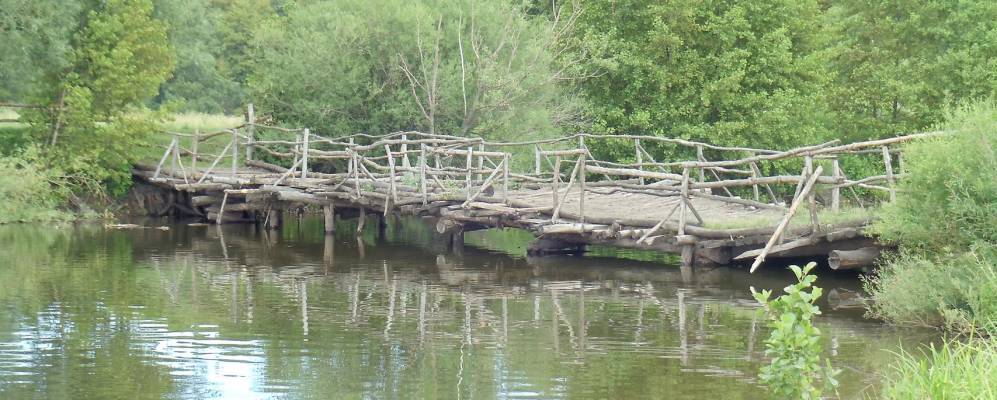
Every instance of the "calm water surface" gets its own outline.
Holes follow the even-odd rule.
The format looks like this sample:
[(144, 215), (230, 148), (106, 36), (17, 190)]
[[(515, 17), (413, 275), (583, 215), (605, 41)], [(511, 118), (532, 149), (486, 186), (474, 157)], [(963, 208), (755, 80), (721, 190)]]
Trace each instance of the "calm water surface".
[[(419, 398), (466, 399), (560, 398), (583, 399), (690, 398), (767, 399), (755, 375), (765, 361), (763, 340), (768, 333), (747, 288), (782, 288), (791, 274), (783, 269), (754, 275), (732, 268), (685, 270), (667, 263), (598, 257), (556, 257), (529, 259), (502, 254), (523, 245), (521, 233), (487, 232), (468, 236), (469, 248), (448, 253), (419, 222), (388, 226), (384, 236), (369, 231), (358, 243), (349, 221), (340, 223), (338, 236), (325, 238), (318, 220), (305, 219), (271, 235), (246, 226), (198, 227), (175, 224), (168, 230), (109, 231), (99, 226), (54, 227), (0, 226), (0, 399), (276, 398), (287, 399)], [(827, 356), (841, 372), (840, 398), (874, 396), (879, 375), (902, 343), (907, 348), (931, 337), (923, 332), (900, 331), (861, 318), (861, 310), (829, 310), (819, 321)], [(854, 276), (828, 275), (817, 283), (843, 294), (860, 286)]]

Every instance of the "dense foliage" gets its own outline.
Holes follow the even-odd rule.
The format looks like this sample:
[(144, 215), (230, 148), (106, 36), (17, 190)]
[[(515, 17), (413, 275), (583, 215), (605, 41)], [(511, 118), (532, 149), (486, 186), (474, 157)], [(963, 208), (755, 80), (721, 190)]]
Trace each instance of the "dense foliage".
[(873, 314), (894, 322), (933, 325), (947, 324), (958, 329), (972, 330), (993, 327), (997, 317), (997, 211), (997, 181), (992, 174), (997, 168), (997, 157), (994, 146), (997, 141), (997, 105), (990, 101), (950, 111), (948, 122), (937, 127), (952, 134), (911, 144), (905, 149), (906, 175), (898, 187), (901, 191), (896, 203), (885, 208), (873, 229), (885, 240), (893, 241), (901, 247), (901, 254), (880, 269), (868, 283), (868, 288), (875, 298), (871, 310)]
[(776, 147), (812, 142), (827, 135), (828, 124), (823, 91), (829, 76), (822, 50), (821, 10), (817, 1), (776, 0), (772, 1), (666, 1), (629, 0), (623, 1), (586, 3), (577, 34), (596, 56), (594, 60), (603, 72), (582, 85), (591, 103), (590, 111), (597, 130), (618, 133), (642, 133), (698, 139), (722, 144)]
[(459, 0), (425, 0), (400, 3), (391, 0), (365, 1), (322, 2), (294, 7), (285, 16), (272, 19), (258, 31), (259, 55), (249, 81), (262, 110), (283, 122), (311, 126), (332, 136), (365, 131), (374, 133), (411, 129), (429, 132), (511, 138), (553, 134), (555, 127), (572, 122), (579, 110), (563, 82), (571, 77), (558, 70), (555, 59), (559, 23), (534, 23), (503, 3)]

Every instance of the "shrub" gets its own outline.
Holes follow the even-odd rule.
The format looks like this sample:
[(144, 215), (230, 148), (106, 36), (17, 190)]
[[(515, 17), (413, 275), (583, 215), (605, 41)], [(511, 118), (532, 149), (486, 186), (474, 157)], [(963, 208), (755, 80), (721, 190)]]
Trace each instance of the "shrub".
[(997, 245), (990, 243), (979, 243), (966, 252), (951, 254), (940, 254), (928, 255), (907, 251), (895, 257), (879, 269), (876, 275), (866, 280), (866, 288), (874, 296), (869, 308), (870, 315), (895, 323), (911, 325), (938, 326), (945, 325), (950, 328), (963, 331), (997, 327)]
[(37, 151), (31, 149), (19, 157), (0, 157), (0, 224), (15, 222), (33, 222), (63, 220), (69, 219), (71, 215), (58, 209), (64, 200), (67, 193), (64, 189), (64, 183), (59, 176), (58, 172), (44, 167), (38, 160)]
[(948, 121), (937, 129), (955, 132), (951, 135), (938, 137), (909, 144), (904, 149), (906, 175), (900, 180), (898, 188), (901, 194), (894, 205), (885, 207), (873, 229), (882, 239), (896, 242), (908, 248), (937, 251), (946, 248), (955, 250), (964, 249), (976, 242), (997, 242), (997, 180), (994, 176), (997, 166), (994, 145), (997, 140), (997, 102), (987, 101), (953, 110), (948, 115)]
[(816, 383), (823, 381), (827, 386), (832, 387), (838, 385), (833, 376), (837, 373), (828, 365), (822, 366), (820, 362), (821, 345), (819, 329), (812, 324), (814, 316), (820, 314), (819, 308), (814, 304), (822, 293), (822, 289), (813, 285), (817, 277), (808, 273), (817, 265), (812, 262), (801, 268), (795, 265), (789, 266), (799, 281), (784, 288), (785, 294), (775, 299), (770, 299), (772, 292), (768, 290), (756, 293), (752, 287), (752, 292), (756, 300), (763, 304), (770, 320), (769, 327), (773, 329), (766, 342), (766, 355), (772, 357), (771, 363), (761, 369), (760, 377), (777, 398), (796, 399), (820, 399), (822, 390)]

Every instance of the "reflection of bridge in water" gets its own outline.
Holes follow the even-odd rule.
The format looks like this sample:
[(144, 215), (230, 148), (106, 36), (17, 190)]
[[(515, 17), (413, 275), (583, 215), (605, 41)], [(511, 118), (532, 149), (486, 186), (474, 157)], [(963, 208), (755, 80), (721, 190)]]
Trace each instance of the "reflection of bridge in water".
[[(678, 139), (646, 136), (581, 134), (555, 139), (511, 143), (445, 135), (410, 132), (380, 136), (358, 135), (332, 139), (303, 130), (272, 127), (250, 122), (234, 130), (200, 135), (176, 134), (157, 166), (138, 166), (135, 176), (170, 190), (173, 208), (217, 222), (257, 221), (276, 229), (283, 219), (281, 211), (307, 205), (323, 207), (329, 231), (336, 215), (405, 214), (435, 218), (438, 232), (459, 241), (465, 231), (496, 227), (517, 227), (531, 231), (538, 238), (529, 248), (533, 254), (581, 251), (589, 243), (681, 254), (684, 264), (726, 264), (736, 260), (755, 259), (752, 271), (767, 257), (829, 257), (833, 267), (850, 268), (870, 263), (879, 254), (875, 242), (862, 231), (869, 217), (863, 210), (880, 197), (895, 198), (896, 163), (902, 165), (902, 156), (894, 145), (933, 134), (921, 134), (843, 145), (834, 142), (784, 151), (711, 145)], [(851, 177), (842, 169), (841, 159), (877, 157), (886, 169), (882, 175)], [(597, 140), (601, 147), (630, 154), (611, 161), (596, 159), (588, 146)], [(689, 153), (695, 160), (657, 161), (666, 149), (672, 154)], [(216, 141), (226, 141), (224, 148), (216, 153), (199, 152), (197, 147), (223, 147)], [(797, 169), (800, 175), (786, 175), (782, 171)], [(219, 167), (223, 158), (231, 166)]]
[[(533, 341), (559, 363), (590, 363), (623, 352), (646, 364), (635, 368), (648, 368), (662, 361), (676, 372), (714, 379), (754, 380), (756, 363), (763, 361), (762, 324), (747, 287), (774, 288), (785, 285), (784, 274), (765, 273), (750, 275), (746, 271), (726, 268), (663, 268), (654, 264), (606, 259), (558, 256), (510, 258), (469, 248), (455, 254), (434, 247), (431, 240), (416, 248), (394, 240), (403, 234), (390, 225), (382, 238), (370, 232), (357, 243), (351, 234), (309, 236), (309, 220), (298, 230), (290, 223), (279, 233), (242, 226), (176, 228), (169, 232), (141, 231), (142, 239), (165, 244), (170, 247), (147, 255), (165, 276), (190, 266), (192, 272), (162, 279), (192, 280), (190, 288), (208, 287), (207, 293), (174, 293), (170, 297), (209, 296), (214, 302), (231, 305), (231, 321), (252, 325), (258, 315), (278, 309), (297, 324), (303, 336), (319, 340), (334, 331), (347, 330), (385, 342), (400, 342), (413, 348), (454, 346), (510, 352)], [(827, 332), (836, 344), (839, 334), (847, 337), (851, 318), (830, 316), (837, 326)], [(265, 286), (279, 287), (282, 306), (276, 307), (258, 299)], [(827, 288), (843, 282), (821, 281)], [(185, 285), (174, 282), (163, 287), (179, 288)], [(354, 227), (340, 224), (340, 232)]]

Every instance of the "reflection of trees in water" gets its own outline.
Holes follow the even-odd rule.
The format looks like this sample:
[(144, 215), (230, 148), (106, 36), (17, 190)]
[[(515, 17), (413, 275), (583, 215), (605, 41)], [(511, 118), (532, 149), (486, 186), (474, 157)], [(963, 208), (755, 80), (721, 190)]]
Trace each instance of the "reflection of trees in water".
[[(602, 397), (673, 393), (691, 382), (747, 398), (759, 392), (751, 383), (761, 355), (756, 350), (755, 304), (744, 289), (729, 284), (740, 276), (728, 269), (698, 271), (692, 276), (677, 269), (607, 266), (605, 260), (581, 258), (512, 259), (469, 250), (461, 257), (376, 240), (367, 242), (362, 255), (350, 236), (269, 235), (256, 232), (212, 229), (178, 229), (168, 232), (89, 233), (22, 238), (3, 255), (23, 262), (0, 264), (1, 287), (0, 300), (18, 308), (0, 333), (37, 326), (40, 313), (58, 303), (57, 320), (72, 322), (73, 329), (44, 328), (50, 338), (108, 354), (100, 363), (133, 371), (158, 384), (149, 394), (186, 393), (211, 385), (205, 365), (221, 371), (251, 364), (253, 368), (239, 369), (258, 390), (324, 393), (337, 398), (367, 393), (380, 397), (456, 397), (495, 397), (497, 393), (537, 393), (545, 397)], [(62, 381), (57, 365), (96, 363), (54, 353), (24, 369), (37, 373), (36, 384)], [(114, 375), (95, 376), (95, 382), (113, 382)], [(192, 377), (172, 376), (179, 370), (192, 371)], [(119, 389), (139, 391), (139, 382)], [(21, 339), (22, 343), (42, 343), (41, 339)], [(779, 284), (756, 280), (758, 286)]]

